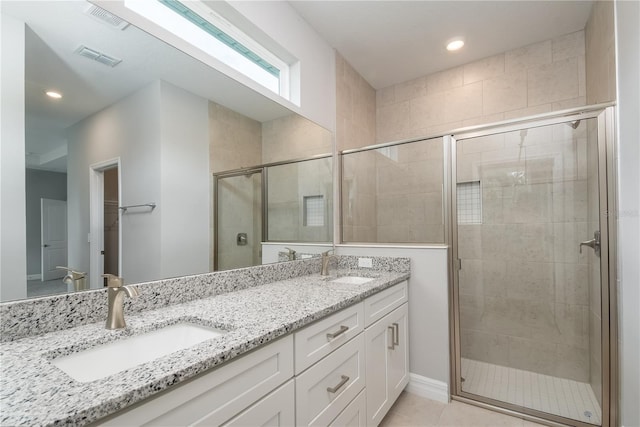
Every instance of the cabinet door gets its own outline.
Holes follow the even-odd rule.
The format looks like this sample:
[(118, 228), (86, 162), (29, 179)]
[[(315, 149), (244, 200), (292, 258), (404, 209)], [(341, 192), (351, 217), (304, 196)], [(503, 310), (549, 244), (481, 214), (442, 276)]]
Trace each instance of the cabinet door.
[(392, 326), (395, 342), (392, 349), (388, 349), (388, 361), (389, 365), (387, 369), (390, 404), (392, 405), (400, 394), (407, 384), (409, 379), (408, 337), (408, 304), (404, 304), (388, 315), (387, 323)]
[(408, 350), (408, 305), (405, 303), (365, 330), (366, 360), (366, 378), (367, 416), (369, 425), (378, 425), (384, 417), (399, 395), (408, 383), (409, 375)]
[(294, 381), (293, 379), (288, 382), (253, 405), (230, 421), (224, 424), (225, 427), (234, 427), (255, 426), (263, 427), (267, 426), (272, 427), (278, 427), (293, 426), (295, 423), (295, 392)]
[(383, 418), (390, 406), (389, 387), (389, 361), (390, 351), (388, 347), (392, 346), (392, 327), (385, 317), (380, 320), (365, 330), (365, 337), (366, 359), (365, 363), (366, 371), (366, 400), (368, 425), (378, 425)]

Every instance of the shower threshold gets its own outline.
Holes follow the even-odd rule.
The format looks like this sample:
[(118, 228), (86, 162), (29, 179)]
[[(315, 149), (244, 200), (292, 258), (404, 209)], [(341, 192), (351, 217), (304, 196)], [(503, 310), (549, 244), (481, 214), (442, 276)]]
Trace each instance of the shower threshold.
[(511, 368), (465, 358), (461, 358), (462, 376), (465, 380), (462, 386), (462, 391), (520, 406), (596, 425), (601, 425), (602, 412), (591, 386), (587, 383)]

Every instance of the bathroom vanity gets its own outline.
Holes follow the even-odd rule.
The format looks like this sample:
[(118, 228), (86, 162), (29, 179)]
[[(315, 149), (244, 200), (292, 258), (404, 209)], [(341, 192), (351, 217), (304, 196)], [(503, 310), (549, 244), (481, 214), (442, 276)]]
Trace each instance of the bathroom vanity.
[[(1, 425), (93, 424), (98, 425), (261, 425), (267, 422), (277, 425), (377, 425), (408, 382), (408, 346), (407, 315), (409, 260), (404, 258), (374, 258), (373, 269), (357, 269), (357, 257), (336, 257), (329, 276), (319, 276), (320, 260), (315, 259), (215, 273), (184, 279), (174, 286), (174, 303), (163, 293), (172, 290), (164, 281), (138, 285), (142, 301), (127, 301), (125, 308), (128, 328), (116, 331), (105, 330), (103, 321), (35, 335), (31, 327), (24, 337), (7, 334), (7, 315), (17, 321), (28, 309), (1, 305), (3, 339), (1, 377)], [(217, 331), (217, 336), (149, 361), (91, 380), (74, 379), (52, 363), (70, 355), (81, 355), (125, 340), (159, 333), (184, 324)], [(146, 349), (140, 347), (107, 362), (116, 366)], [(63, 297), (48, 297), (50, 304), (64, 304)], [(201, 298), (191, 298), (184, 291), (190, 288)], [(151, 295), (163, 302), (153, 307)], [(169, 339), (179, 345), (180, 337)]]

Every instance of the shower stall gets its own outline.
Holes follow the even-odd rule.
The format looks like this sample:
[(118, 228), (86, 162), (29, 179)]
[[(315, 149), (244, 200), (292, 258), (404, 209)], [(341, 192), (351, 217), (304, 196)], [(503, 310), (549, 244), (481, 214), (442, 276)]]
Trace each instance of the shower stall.
[(333, 163), (331, 155), (321, 155), (298, 160), (261, 165), (250, 168), (221, 172), (213, 175), (213, 270), (225, 270), (262, 264), (262, 242), (327, 242), (331, 240), (333, 229), (333, 183)]
[(439, 246), (448, 250), (450, 281), (451, 392), (452, 398), (554, 425), (615, 425), (616, 375), (616, 320), (615, 267), (615, 218), (609, 214), (615, 206), (614, 135), (614, 106), (600, 105), (452, 131), (448, 133), (342, 151), (340, 156), (341, 190), (341, 233), (343, 243), (367, 243)]
[(610, 299), (614, 298), (609, 266), (613, 258), (613, 222), (608, 214), (613, 197), (613, 108), (607, 108), (457, 133), (451, 137), (452, 166), (451, 181), (453, 344), (454, 350), (452, 384), (457, 397), (568, 425), (609, 425), (612, 414), (609, 403), (615, 390), (612, 380), (613, 358), (610, 333), (614, 328)]

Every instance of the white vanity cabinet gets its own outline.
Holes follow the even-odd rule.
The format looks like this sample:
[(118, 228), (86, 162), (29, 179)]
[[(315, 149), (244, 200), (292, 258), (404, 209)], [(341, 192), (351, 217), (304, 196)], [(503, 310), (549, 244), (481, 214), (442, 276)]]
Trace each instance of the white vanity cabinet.
[(408, 335), (407, 282), (405, 281), (367, 298), (363, 301), (324, 318), (217, 368), (169, 389), (110, 417), (98, 421), (96, 425), (127, 426), (304, 426), (373, 426), (379, 423), (408, 382)]
[(366, 388), (367, 410), (367, 425), (378, 425), (407, 384), (409, 377), (408, 342), (408, 283), (405, 281), (370, 297), (365, 300), (365, 319), (366, 325), (365, 336), (367, 384)]

